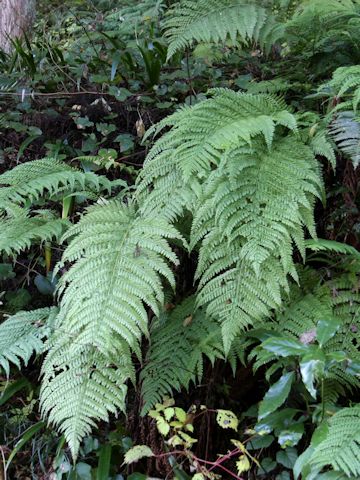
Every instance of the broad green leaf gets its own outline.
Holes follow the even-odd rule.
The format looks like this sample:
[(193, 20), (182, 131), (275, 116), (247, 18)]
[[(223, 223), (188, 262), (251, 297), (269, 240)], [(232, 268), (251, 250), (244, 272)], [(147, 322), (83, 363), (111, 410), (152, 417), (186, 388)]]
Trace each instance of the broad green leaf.
[(275, 461), (271, 458), (270, 457), (266, 457), (261, 461), (261, 465), (258, 469), (257, 471), (258, 475), (268, 475), (271, 471), (275, 469), (277, 465)]
[(217, 415), (216, 419), (218, 424), (223, 428), (225, 429), (229, 428), (233, 429), (237, 431), (239, 421), (235, 414), (231, 411), (227, 410), (217, 410)]
[(277, 411), (269, 415), (263, 420), (256, 424), (255, 429), (258, 433), (262, 432), (262, 434), (271, 433), (273, 430), (280, 431), (286, 428), (292, 421), (293, 424), (293, 419), (296, 414), (299, 413), (299, 410), (290, 408), (286, 408), (279, 411)]
[(317, 350), (312, 352), (311, 354), (305, 355), (300, 363), (300, 370), (302, 378), (306, 388), (312, 397), (315, 399), (317, 394), (314, 384), (316, 379), (318, 379), (322, 377), (324, 373), (325, 361), (325, 356), (321, 350)]
[(110, 474), (110, 464), (111, 460), (112, 446), (109, 444), (105, 445), (103, 445), (100, 449), (96, 480), (107, 480)]
[(283, 448), (291, 447), (292, 446), (296, 446), (302, 437), (304, 433), (304, 427), (303, 423), (297, 423), (290, 426), (286, 429), (280, 432), (278, 436), (278, 441), (279, 445)]
[(80, 480), (92, 480), (92, 470), (91, 465), (88, 464), (83, 462), (79, 462), (76, 466), (76, 468), (77, 478)]
[(317, 324), (316, 333), (316, 337), (318, 342), (321, 348), (329, 340), (335, 335), (339, 328), (341, 323), (340, 319), (335, 317), (331, 317), (326, 319), (321, 319)]
[(248, 450), (255, 450), (269, 447), (275, 439), (274, 436), (265, 434), (266, 435), (258, 435), (251, 439), (246, 445)]
[(280, 338), (271, 338), (262, 343), (262, 347), (266, 350), (271, 352), (281, 357), (295, 356), (304, 355), (307, 351), (307, 347), (294, 339), (282, 337)]
[(26, 379), (25, 378), (21, 378), (12, 382), (9, 382), (6, 387), (0, 394), (0, 406), (5, 404), (9, 399), (19, 391), (26, 387), (27, 388), (31, 387), (31, 386), (30, 382)]
[(265, 395), (259, 406), (259, 413), (258, 417), (260, 421), (268, 415), (276, 410), (284, 403), (288, 396), (290, 392), (291, 386), (294, 379), (294, 372), (287, 372), (274, 384), (270, 388)]
[(296, 461), (298, 457), (297, 450), (297, 449), (293, 447), (289, 447), (284, 450), (277, 451), (276, 458), (277, 463), (278, 463), (289, 469), (293, 468)]
[(137, 445), (126, 452), (124, 459), (124, 463), (126, 464), (130, 464), (136, 462), (141, 459), (145, 457), (151, 457), (154, 455), (151, 449), (146, 445)]
[(170, 429), (170, 425), (161, 417), (157, 419), (157, 426), (158, 430), (164, 437), (169, 433)]

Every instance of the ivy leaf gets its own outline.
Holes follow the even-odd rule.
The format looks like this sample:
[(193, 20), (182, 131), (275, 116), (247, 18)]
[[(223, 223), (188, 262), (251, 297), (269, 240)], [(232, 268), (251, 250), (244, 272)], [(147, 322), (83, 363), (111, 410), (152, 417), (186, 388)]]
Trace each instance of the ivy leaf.
[(271, 413), (276, 410), (284, 403), (288, 396), (294, 379), (294, 372), (287, 372), (274, 384), (270, 388), (265, 395), (264, 399), (261, 402), (259, 408), (259, 420), (264, 418)]
[(231, 428), (237, 431), (239, 421), (235, 414), (231, 411), (227, 410), (217, 410), (217, 415), (216, 419), (218, 424), (224, 429)]
[(335, 335), (340, 326), (341, 322), (339, 318), (331, 317), (333, 318), (322, 319), (317, 323), (316, 336), (318, 342), (321, 348), (325, 344)]
[(137, 445), (126, 452), (124, 459), (124, 464), (130, 464), (138, 461), (142, 458), (146, 457), (150, 457), (154, 456), (153, 452), (152, 451), (148, 446), (144, 445)]

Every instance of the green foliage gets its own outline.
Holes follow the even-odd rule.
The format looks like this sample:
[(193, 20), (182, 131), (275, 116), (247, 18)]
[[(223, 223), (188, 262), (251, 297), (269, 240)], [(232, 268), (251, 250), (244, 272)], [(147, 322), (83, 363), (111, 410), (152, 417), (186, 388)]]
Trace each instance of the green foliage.
[(194, 41), (208, 43), (221, 43), (229, 40), (235, 45), (239, 40), (245, 43), (252, 40), (258, 41), (263, 45), (272, 45), (282, 34), (282, 27), (275, 22), (265, 9), (255, 4), (246, 3), (241, 0), (218, 0), (204, 1), (182, 0), (174, 5), (168, 13), (168, 18), (164, 25), (166, 30), (165, 34), (169, 41), (168, 58), (172, 56), (179, 50), (192, 45)]
[[(144, 436), (144, 429), (134, 417), (140, 409), (151, 416), (171, 453), (157, 455), (158, 448), (126, 445), (125, 464), (147, 456), (169, 462), (177, 478), (188, 478), (182, 464), (196, 469), (195, 479), (230, 472), (222, 467), (228, 459), (241, 477), (291, 479), (290, 469), (307, 480), (333, 480), (359, 476), (356, 418), (358, 407), (344, 408), (357, 400), (360, 368), (359, 277), (357, 175), (346, 158), (359, 162), (359, 0), (176, 1), (144, 0), (140, 2), (96, 0), (62, 5), (37, 22), (32, 38), (14, 39), (14, 53), (0, 55), (1, 126), (5, 134), (0, 136), (0, 251), (5, 255), (2, 270), (4, 310), (11, 312), (22, 302), (37, 310), (17, 313), (0, 324), (0, 367), (9, 378), (10, 363), (19, 368), (37, 355), (44, 355), (41, 372), (40, 413), (63, 435), (53, 466), (57, 476), (118, 478), (112, 463), (120, 464), (115, 439), (100, 449), (87, 450), (90, 432), (100, 422), (111, 422), (121, 412), (131, 412), (129, 423)], [(242, 439), (231, 440), (235, 448), (208, 466), (191, 451), (198, 417), (215, 413), (221, 428), (233, 428)], [(264, 399), (247, 412), (228, 411), (229, 392), (244, 380), (237, 361), (256, 370), (256, 397)], [(185, 411), (163, 398), (186, 389), (189, 397), (214, 402), (220, 394), (222, 409), (211, 411), (202, 406)], [(35, 398), (29, 398), (23, 418), (38, 422)], [(75, 460), (79, 454), (85, 461), (71, 468), (66, 441)], [(27, 437), (32, 443), (39, 432), (35, 424)], [(37, 308), (48, 304), (56, 286), (55, 307)], [(346, 236), (336, 231), (338, 224), (349, 226)], [(229, 386), (226, 376), (232, 372), (237, 380)], [(205, 374), (206, 389), (197, 387)], [(38, 243), (43, 247), (44, 258), (39, 257)], [(48, 296), (37, 296), (35, 286)], [(346, 239), (349, 245), (328, 239)], [(92, 452), (100, 461), (85, 457)], [(220, 381), (215, 372), (225, 372)]]
[(8, 376), (10, 372), (10, 362), (21, 369), (21, 360), (25, 366), (33, 355), (44, 352), (44, 341), (52, 332), (52, 328), (57, 309), (53, 307), (51, 308), (44, 308), (28, 312), (21, 311), (10, 317), (0, 324), (0, 364)]
[(310, 459), (310, 463), (315, 467), (322, 468), (326, 466), (330, 466), (336, 471), (341, 471), (345, 473), (349, 479), (360, 475), (359, 447), (360, 439), (360, 425), (359, 421), (360, 411), (358, 404), (356, 406), (342, 409), (338, 412), (330, 419), (328, 431), (324, 439), (316, 447)]
[[(161, 402), (166, 395), (172, 395), (174, 391), (183, 388), (189, 389), (191, 383), (195, 383), (201, 379), (203, 375), (204, 358), (208, 358), (213, 365), (216, 359), (225, 359), (219, 324), (206, 316), (204, 310), (195, 308), (195, 297), (189, 297), (169, 313), (163, 313), (154, 324), (150, 331), (151, 339), (151, 345), (147, 355), (146, 364), (141, 373), (142, 387), (142, 394), (144, 399), (143, 414), (147, 413), (157, 402)], [(240, 346), (236, 352), (236, 344), (227, 358), (235, 372), (237, 357), (241, 353)]]
[[(70, 261), (72, 265), (62, 277), (59, 285), (60, 313), (56, 327), (61, 332), (52, 338), (50, 350), (44, 362), (41, 402), (43, 412), (49, 414), (49, 420), (61, 428), (75, 457), (79, 448), (80, 440), (91, 431), (95, 419), (107, 419), (107, 411), (115, 412), (117, 407), (124, 410), (125, 380), (133, 375), (130, 349), (140, 356), (139, 344), (142, 334), (148, 335), (148, 320), (146, 307), (150, 307), (157, 314), (164, 299), (162, 278), (174, 288), (174, 276), (168, 263), (176, 264), (178, 260), (168, 244), (168, 239), (182, 239), (177, 231), (160, 217), (138, 218), (133, 207), (122, 204), (117, 200), (90, 207), (80, 221), (67, 232), (64, 238), (70, 240), (59, 267)], [(62, 403), (61, 398), (67, 398), (67, 403)], [(65, 339), (61, 331), (68, 335)], [(104, 396), (106, 388), (109, 392)]]
[(92, 172), (83, 172), (64, 163), (53, 158), (47, 158), (24, 163), (0, 175), (0, 183), (2, 186), (0, 194), (0, 208), (4, 209), (9, 202), (15, 202), (19, 204), (34, 203), (41, 197), (46, 194), (49, 198), (59, 195), (65, 196), (74, 192), (80, 192), (88, 189), (98, 193), (104, 190), (111, 191), (111, 182), (105, 177), (96, 174)]
[(0, 251), (13, 256), (30, 247), (33, 243), (50, 241), (54, 239), (60, 239), (62, 235), (67, 228), (69, 224), (68, 220), (57, 218), (52, 212), (46, 211), (40, 211), (31, 213), (23, 209), (19, 209), (14, 216), (10, 214), (7, 218), (0, 219)]

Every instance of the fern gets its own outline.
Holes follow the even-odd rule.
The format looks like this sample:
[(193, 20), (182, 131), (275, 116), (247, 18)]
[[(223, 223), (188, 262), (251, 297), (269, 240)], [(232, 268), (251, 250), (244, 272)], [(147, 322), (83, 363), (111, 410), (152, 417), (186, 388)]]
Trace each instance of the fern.
[(7, 376), (9, 376), (11, 363), (21, 369), (21, 361), (26, 365), (33, 354), (39, 354), (44, 352), (44, 341), (51, 333), (52, 326), (57, 309), (53, 307), (51, 308), (44, 308), (27, 312), (21, 311), (10, 317), (0, 324), (0, 365), (4, 370)]
[(360, 161), (360, 125), (353, 112), (349, 111), (338, 113), (338, 115), (330, 125), (330, 132), (334, 140), (337, 144), (340, 150), (348, 156), (349, 156), (355, 168), (359, 165)]
[(63, 433), (75, 460), (80, 446), (81, 440), (90, 433), (92, 428), (96, 426), (96, 421), (109, 421), (109, 413), (117, 414), (118, 410), (125, 411), (125, 400), (127, 389), (125, 383), (128, 378), (134, 378), (134, 371), (129, 350), (125, 347), (120, 351), (118, 342), (116, 355), (109, 354), (103, 355), (94, 345), (78, 342), (78, 337), (61, 334), (52, 341), (56, 340), (45, 360), (42, 368), (41, 405), (42, 414), (47, 416), (49, 423), (59, 427), (59, 431)]
[[(275, 316), (275, 322), (272, 324), (268, 322), (264, 325), (266, 329), (272, 329), (274, 336), (277, 332), (288, 337), (305, 342), (307, 337), (314, 339), (318, 320), (335, 318), (339, 319), (340, 327), (334, 337), (329, 340), (323, 348), (326, 353), (343, 351), (350, 360), (356, 362), (360, 360), (360, 336), (359, 332), (360, 322), (360, 295), (356, 290), (357, 280), (350, 275), (344, 274), (338, 278), (322, 283), (319, 275), (310, 270), (305, 276), (314, 275), (312, 282), (307, 289), (296, 286), (292, 287), (289, 301), (285, 303)], [(359, 379), (347, 373), (347, 366), (346, 361), (344, 365), (334, 364), (325, 381), (325, 388), (327, 400), (336, 399), (343, 393), (344, 389), (351, 390), (360, 386)], [(273, 353), (265, 351), (261, 347), (253, 350), (248, 359), (257, 358), (255, 365), (256, 370), (262, 365), (277, 359)], [(302, 277), (303, 283), (307, 280)]]
[(49, 241), (60, 238), (69, 225), (67, 220), (56, 218), (50, 211), (32, 212), (36, 214), (31, 215), (27, 210), (18, 209), (15, 216), (9, 216), (0, 220), (0, 251), (13, 256), (30, 247), (35, 242), (42, 242)]
[(0, 184), (2, 187), (0, 191), (0, 209), (4, 209), (9, 202), (24, 204), (29, 201), (33, 203), (46, 193), (50, 197), (61, 194), (64, 196), (73, 192), (88, 189), (98, 192), (105, 190), (111, 191), (111, 183), (106, 177), (90, 172), (83, 172), (60, 161), (52, 158), (48, 158), (24, 163), (0, 175)]
[(265, 9), (255, 4), (245, 3), (241, 0), (182, 0), (173, 6), (165, 23), (165, 35), (169, 41), (168, 58), (172, 57), (177, 51), (192, 45), (194, 41), (208, 43), (222, 43), (228, 39), (235, 44), (239, 37), (242, 42), (246, 42), (250, 39), (265, 44), (270, 45), (282, 35), (282, 27), (275, 22), (273, 18), (268, 15)]
[(330, 252), (334, 252), (342, 254), (346, 254), (352, 256), (356, 258), (360, 258), (360, 252), (353, 247), (344, 243), (329, 240), (321, 239), (315, 240), (305, 240), (305, 247), (310, 250), (317, 252), (320, 251)]
[[(168, 263), (177, 264), (177, 258), (168, 245), (168, 239), (182, 239), (177, 231), (162, 218), (152, 217), (146, 219), (136, 215), (135, 208), (113, 201), (90, 207), (80, 221), (66, 232), (63, 240), (70, 240), (58, 269), (68, 262), (72, 264), (59, 283), (60, 313), (57, 327), (66, 332), (73, 340), (73, 347), (59, 337), (55, 338), (44, 365), (44, 378), (42, 388), (42, 407), (44, 413), (50, 413), (50, 421), (60, 425), (76, 458), (80, 439), (94, 426), (94, 420), (104, 418), (106, 411), (114, 411), (123, 397), (113, 398), (117, 386), (127, 378), (131, 362), (130, 350), (140, 356), (139, 344), (142, 334), (148, 335), (148, 321), (147, 306), (157, 315), (164, 298), (162, 278), (174, 287), (174, 275)], [(69, 385), (73, 385), (75, 408), (58, 405), (58, 400), (69, 392)], [(83, 382), (76, 377), (78, 369), (86, 371)], [(103, 398), (103, 386), (109, 384), (108, 397)], [(104, 364), (114, 364), (114, 368), (104, 373)], [(101, 371), (100, 377), (91, 370)], [(127, 366), (124, 372), (121, 367), (122, 363)]]
[(330, 81), (320, 86), (318, 90), (321, 93), (325, 93), (330, 91), (330, 95), (336, 96), (338, 102), (340, 101), (336, 107), (336, 110), (347, 110), (351, 107), (356, 112), (358, 104), (360, 100), (360, 65), (354, 65), (349, 67), (341, 67), (335, 70)]
[(329, 422), (329, 428), (325, 438), (315, 449), (310, 459), (310, 463), (317, 468), (322, 468), (330, 465), (334, 470), (343, 472), (349, 477), (354, 476), (359, 479), (360, 473), (360, 407), (357, 405), (349, 408), (344, 408), (335, 414)]
[(276, 126), (282, 125), (296, 131), (296, 121), (282, 100), (267, 94), (257, 95), (238, 93), (225, 89), (215, 89), (208, 91), (211, 98), (193, 107), (183, 107), (165, 119), (148, 131), (147, 137), (159, 133), (167, 127), (171, 127), (170, 131), (164, 134), (155, 144), (148, 155), (143, 170), (140, 174), (136, 194), (144, 216), (154, 211), (160, 211), (171, 218), (181, 213), (187, 208), (191, 210), (194, 202), (200, 191), (200, 185), (214, 166), (218, 166), (221, 158), (225, 158), (232, 149), (240, 145), (249, 146), (253, 138), (262, 134), (270, 149)]
[[(195, 297), (189, 297), (171, 312), (161, 316), (151, 330), (151, 343), (147, 358), (147, 364), (141, 373), (142, 387), (142, 393), (144, 400), (142, 414), (146, 414), (157, 402), (161, 402), (164, 396), (173, 394), (174, 390), (188, 389), (190, 384), (199, 381), (203, 375), (203, 369), (204, 357), (207, 357), (213, 365), (216, 359), (225, 359), (219, 324), (206, 317), (204, 310), (195, 308)], [(240, 352), (233, 349), (227, 357), (234, 371), (236, 362)]]
[[(240, 331), (269, 315), (272, 309), (280, 307), (283, 290), (288, 290), (287, 274), (297, 277), (292, 257), (294, 243), (304, 255), (304, 226), (314, 237), (313, 205), (316, 197), (320, 197), (322, 188), (320, 169), (310, 148), (303, 144), (297, 133), (296, 119), (286, 108), (284, 102), (269, 95), (241, 94), (222, 89), (211, 91), (213, 97), (191, 108), (183, 108), (151, 130), (156, 133), (168, 126), (173, 127), (157, 141), (148, 156), (138, 187), (138, 195), (143, 215), (161, 208), (170, 219), (176, 218), (186, 210), (193, 212), (191, 246), (200, 250), (197, 278), (199, 282), (197, 305), (205, 307), (208, 315), (221, 321), (224, 344), (228, 352), (233, 340)], [(283, 137), (288, 129), (295, 133)]]

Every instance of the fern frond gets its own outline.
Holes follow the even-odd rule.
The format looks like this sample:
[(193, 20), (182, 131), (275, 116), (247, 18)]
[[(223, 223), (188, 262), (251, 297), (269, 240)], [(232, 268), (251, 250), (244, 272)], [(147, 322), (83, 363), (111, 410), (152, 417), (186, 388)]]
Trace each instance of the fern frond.
[[(259, 146), (253, 154), (235, 149), (218, 170), (209, 175), (208, 183), (200, 200), (201, 206), (195, 214), (192, 227), (191, 246), (201, 242), (198, 268), (196, 276), (199, 280), (199, 305), (207, 305), (207, 312), (221, 319), (224, 339), (232, 340), (240, 330), (259, 321), (280, 305), (283, 291), (288, 289), (287, 274), (298, 278), (292, 257), (294, 243), (304, 255), (304, 226), (315, 236), (312, 210), (315, 196), (320, 196), (321, 182), (317, 164), (309, 148), (289, 137), (284, 139), (278, 139), (270, 152)], [(290, 165), (288, 159), (290, 154), (295, 162)]]
[[(170, 314), (166, 314), (164, 318), (158, 320), (151, 331), (151, 343), (147, 358), (147, 364), (141, 373), (143, 402), (142, 414), (146, 414), (157, 402), (161, 402), (165, 395), (171, 395), (176, 390), (183, 388), (187, 389), (191, 383), (195, 383), (202, 378), (204, 357), (208, 358), (213, 364), (216, 359), (225, 359), (220, 327), (218, 323), (207, 317), (203, 309), (196, 309), (195, 302), (195, 297), (189, 297), (173, 310)], [(234, 369), (238, 355), (236, 350), (232, 350), (228, 358)]]
[(155, 144), (149, 153), (137, 184), (137, 196), (144, 212), (163, 211), (170, 216), (186, 207), (191, 211), (194, 204), (194, 200), (201, 190), (199, 183), (208, 175), (213, 167), (219, 165), (221, 158), (225, 158), (233, 149), (242, 145), (251, 148), (251, 143), (254, 137), (262, 135), (270, 149), (276, 128), (283, 126), (296, 132), (296, 121), (282, 100), (266, 94), (256, 95), (238, 93), (225, 89), (214, 89), (209, 92), (211, 98), (191, 108), (185, 106), (148, 131), (147, 136), (160, 133), (164, 128), (171, 127), (170, 131), (164, 134)]
[(31, 216), (25, 209), (15, 215), (15, 217), (9, 216), (4, 219), (0, 219), (0, 252), (13, 256), (30, 247), (35, 242), (39, 243), (56, 239), (58, 240), (63, 234), (70, 224), (67, 220), (54, 217), (50, 212), (44, 212)]
[(355, 476), (357, 479), (360, 475), (360, 406), (358, 405), (348, 408), (343, 408), (332, 417), (329, 422), (329, 428), (325, 439), (316, 447), (314, 452), (310, 459), (310, 463), (317, 468), (323, 468), (330, 465), (334, 470), (344, 472), (348, 477)]
[(42, 382), (40, 395), (42, 415), (47, 416), (50, 423), (58, 427), (59, 431), (63, 433), (75, 460), (80, 446), (81, 440), (90, 433), (92, 428), (96, 426), (95, 421), (109, 421), (109, 413), (116, 414), (120, 411), (125, 411), (125, 400), (127, 389), (125, 382), (130, 378), (134, 378), (134, 370), (132, 365), (130, 352), (125, 346), (123, 351), (118, 350), (117, 355), (102, 355), (94, 345), (78, 343), (78, 338), (62, 334), (53, 344), (44, 362), (42, 370)]
[(338, 146), (340, 150), (350, 157), (355, 168), (359, 165), (360, 161), (360, 125), (353, 112), (347, 111), (343, 112), (340, 112), (330, 125), (330, 134), (332, 135), (333, 139)]
[(58, 160), (51, 158), (37, 160), (24, 163), (0, 175), (0, 209), (3, 209), (7, 202), (11, 202), (24, 204), (28, 201), (33, 202), (39, 199), (46, 192), (50, 197), (61, 193), (65, 195), (78, 190), (93, 190), (97, 192), (104, 190), (111, 191), (111, 183), (106, 177), (90, 172), (84, 172), (70, 166)]
[(342, 254), (350, 255), (356, 258), (360, 258), (360, 252), (355, 248), (350, 245), (344, 243), (323, 239), (319, 239), (313, 240), (314, 239), (305, 240), (305, 247), (310, 250), (317, 252), (319, 251), (334, 252)]
[(173, 6), (165, 23), (165, 35), (169, 40), (168, 58), (172, 57), (177, 51), (192, 45), (194, 41), (208, 43), (222, 43), (228, 39), (236, 44), (237, 39), (246, 43), (249, 39), (270, 44), (275, 42), (282, 34), (281, 26), (276, 23), (273, 18), (268, 15), (265, 9), (255, 4), (247, 3), (241, 0), (182, 0)]
[(4, 370), (7, 376), (9, 376), (11, 363), (20, 368), (22, 362), (26, 365), (33, 354), (39, 354), (44, 352), (44, 341), (51, 333), (51, 328), (57, 312), (56, 307), (44, 308), (32, 311), (21, 311), (10, 317), (0, 324), (0, 365)]
[[(71, 446), (73, 455), (76, 456), (80, 440), (91, 428), (96, 420), (105, 417), (105, 412), (114, 410), (124, 403), (121, 395), (114, 399), (114, 392), (128, 375), (132, 351), (140, 357), (139, 344), (142, 334), (148, 335), (148, 307), (158, 316), (160, 306), (164, 301), (163, 278), (173, 288), (175, 283), (174, 274), (169, 264), (176, 265), (178, 261), (167, 241), (171, 239), (181, 239), (179, 233), (161, 217), (143, 218), (137, 215), (133, 206), (126, 206), (117, 200), (92, 206), (76, 225), (69, 229), (64, 236), (64, 240), (70, 240), (58, 269), (68, 262), (72, 264), (59, 282), (60, 308), (58, 327), (68, 333), (74, 340), (74, 347), (64, 347), (60, 336), (55, 338), (44, 366), (44, 380), (42, 394), (42, 407), (45, 414), (50, 412), (50, 420), (62, 428)], [(73, 386), (75, 406), (68, 409), (56, 403), (69, 392), (69, 385)], [(104, 373), (91, 373), (93, 366), (102, 371), (107, 363), (114, 364), (115, 368)], [(85, 370), (85, 382), (78, 378), (76, 371)], [(58, 365), (62, 360), (66, 363), (61, 373), (57, 374)], [(109, 390), (104, 402), (103, 391), (108, 384)], [(122, 372), (121, 361), (126, 364), (126, 372)]]

